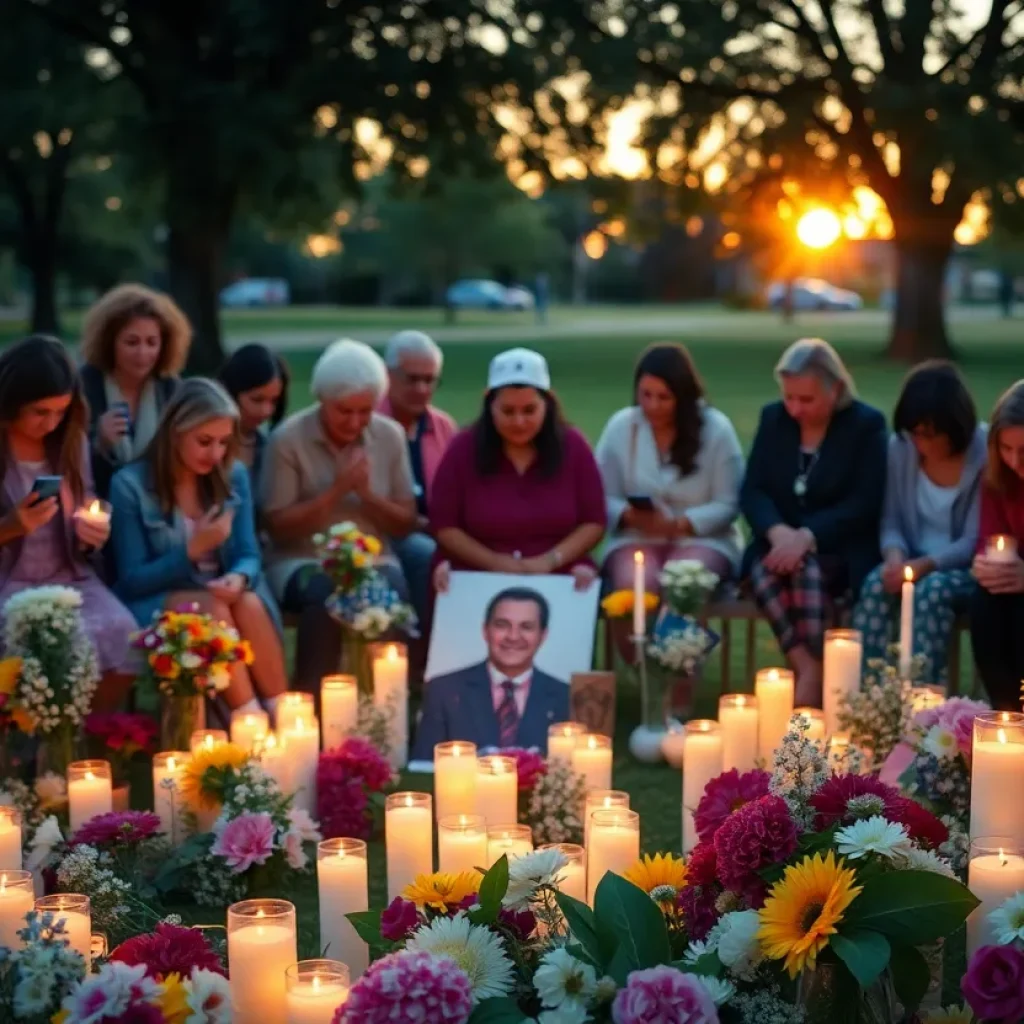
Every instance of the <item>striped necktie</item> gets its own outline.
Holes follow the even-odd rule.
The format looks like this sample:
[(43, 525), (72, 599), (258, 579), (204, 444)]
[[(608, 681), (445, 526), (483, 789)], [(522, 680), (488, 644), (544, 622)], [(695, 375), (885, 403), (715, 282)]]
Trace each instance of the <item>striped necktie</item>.
[(497, 710), (499, 730), (499, 741), (501, 747), (511, 747), (516, 745), (517, 735), (520, 716), (515, 698), (515, 683), (507, 679), (501, 684), (504, 696)]

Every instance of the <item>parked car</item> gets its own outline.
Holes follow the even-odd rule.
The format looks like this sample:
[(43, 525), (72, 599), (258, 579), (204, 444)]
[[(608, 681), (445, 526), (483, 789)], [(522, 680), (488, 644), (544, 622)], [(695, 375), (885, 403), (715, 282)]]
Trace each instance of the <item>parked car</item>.
[[(814, 278), (796, 278), (792, 285), (792, 307), (794, 311), (855, 311), (863, 308), (863, 300), (860, 295), (853, 291), (837, 287), (822, 279)], [(773, 282), (766, 291), (766, 299), (770, 308), (778, 310), (783, 307), (786, 294), (786, 284), (782, 282)]]
[(466, 309), (511, 310), (527, 310), (534, 308), (534, 297), (527, 289), (519, 287), (508, 288), (495, 281), (479, 279), (457, 281), (447, 289), (446, 301), (449, 306)]
[(222, 290), (220, 297), (220, 306), (232, 308), (250, 308), (274, 306), (284, 306), (290, 304), (290, 288), (288, 282), (283, 279), (259, 278), (246, 278), (235, 282)]

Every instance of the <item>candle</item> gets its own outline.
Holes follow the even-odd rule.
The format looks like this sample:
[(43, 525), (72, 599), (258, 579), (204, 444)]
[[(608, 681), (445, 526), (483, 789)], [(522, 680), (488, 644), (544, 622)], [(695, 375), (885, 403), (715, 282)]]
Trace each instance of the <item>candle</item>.
[(721, 696), (719, 703), (719, 718), (722, 742), (722, 771), (735, 769), (742, 773), (754, 769), (758, 752), (759, 734), (759, 717), (756, 697), (742, 694), (730, 694)]
[(313, 695), (303, 692), (291, 691), (281, 695), (276, 708), (275, 723), (279, 733), (293, 728), (297, 718), (302, 718), (308, 722), (315, 717), (315, 707)]
[(20, 813), (16, 808), (8, 806), (0, 806), (0, 870), (20, 870), (22, 866), (22, 834)]
[(368, 946), (358, 935), (346, 914), (368, 911), (368, 882), (367, 847), (364, 841), (352, 838), (335, 838), (319, 842), (317, 868), (320, 917), (320, 951), (348, 966), (353, 980), (358, 980), (368, 967)]
[(944, 691), (940, 688), (928, 686), (918, 686), (911, 689), (911, 704), (913, 712), (934, 709), (942, 705), (946, 699)]
[(228, 734), (225, 730), (207, 729), (193, 731), (190, 738), (190, 752), (194, 754), (201, 750), (210, 751), (215, 747), (228, 742)]
[(295, 794), (293, 805), (304, 809), (315, 818), (317, 814), (317, 801), (316, 776), (320, 753), (320, 740), (319, 723), (315, 717), (311, 719), (299, 715), (294, 718), (292, 726), (285, 731), (283, 738), (287, 747), (287, 758), (289, 762), (290, 781)]
[(584, 847), (589, 849), (590, 839), (590, 830), (593, 813), (597, 810), (617, 808), (629, 809), (630, 805), (630, 797), (628, 792), (612, 790), (594, 790), (586, 794), (584, 809)]
[(823, 706), (826, 735), (830, 735), (839, 729), (838, 712), (849, 697), (860, 690), (863, 641), (861, 633), (853, 629), (830, 629), (825, 632), (823, 675)]
[(64, 922), (63, 936), (70, 948), (80, 953), (85, 961), (87, 975), (91, 968), (92, 957), (91, 926), (91, 904), (88, 896), (77, 894), (59, 894), (35, 899), (35, 910), (41, 914), (50, 914), (55, 925), (59, 920)]
[(84, 824), (92, 818), (112, 811), (112, 780), (110, 763), (104, 760), (85, 760), (69, 763), (67, 774), (70, 827), (72, 835)]
[(822, 741), (826, 740), (825, 718), (822, 710), (814, 707), (799, 707), (794, 710), (794, 716), (800, 716), (808, 725), (808, 729), (805, 734), (806, 738), (812, 741)]
[(758, 755), (769, 771), (772, 767), (774, 754), (781, 744), (783, 737), (788, 730), (794, 707), (794, 673), (790, 670), (775, 668), (758, 670), (755, 679), (755, 693), (759, 713), (758, 724)]
[(548, 729), (548, 739), (547, 756), (549, 760), (561, 760), (567, 764), (571, 764), (572, 754), (579, 738), (586, 734), (586, 728), (582, 724), (574, 722), (565, 722), (551, 725)]
[(487, 827), (487, 865), (488, 869), (504, 855), (510, 861), (533, 851), (532, 829), (527, 825), (510, 823), (502, 825)]
[(646, 635), (645, 579), (644, 553), (638, 549), (634, 554), (633, 618), (633, 637), (642, 637)]
[(286, 1024), (332, 1024), (336, 1009), (347, 1001), (350, 984), (350, 970), (346, 964), (333, 960), (316, 960), (302, 961), (289, 967), (285, 972), (287, 1013)]
[(434, 779), (435, 809), (438, 819), (455, 815), (476, 813), (477, 749), (475, 743), (455, 741), (436, 744), (434, 750), (435, 775)]
[(153, 770), (154, 811), (159, 816), (161, 824), (160, 831), (169, 838), (173, 845), (178, 845), (184, 838), (185, 830), (182, 816), (184, 809), (179, 793), (179, 787), (186, 766), (191, 759), (191, 754), (182, 751), (159, 752), (153, 757)]
[(1008, 837), (983, 837), (971, 842), (968, 872), (968, 888), (981, 901), (967, 919), (967, 956), (969, 960), (980, 946), (1000, 944), (988, 916), (1007, 899), (1024, 889), (1024, 849)]
[(0, 948), (6, 947), (12, 950), (21, 948), (23, 943), (17, 932), (27, 928), (26, 915), (34, 909), (34, 885), (32, 872), (17, 869), (0, 872)]
[(972, 770), (970, 837), (1004, 836), (1014, 843), (1024, 843), (1024, 807), (1012, 795), (1024, 792), (1024, 713), (995, 712), (976, 716), (974, 720)]
[(586, 790), (599, 789), (606, 790), (611, 788), (612, 778), (612, 741), (610, 737), (594, 734), (589, 734), (580, 738), (572, 753), (571, 764), (574, 772), (584, 778)]
[(491, 755), (478, 758), (476, 782), (476, 802), (477, 814), (482, 815), (488, 824), (514, 823), (518, 821), (518, 777), (515, 757)]
[(586, 853), (585, 848), (577, 844), (562, 843), (558, 844), (544, 844), (537, 849), (557, 849), (567, 858), (568, 862), (558, 873), (554, 883), (558, 891), (581, 902), (585, 902), (587, 897), (586, 884)]
[(711, 720), (693, 720), (685, 724), (686, 734), (682, 778), (682, 816), (683, 854), (689, 854), (697, 844), (697, 835), (694, 820), (694, 814), (707, 784), (723, 772), (723, 742), (719, 723)]
[(899, 644), (899, 668), (900, 678), (904, 680), (910, 679), (913, 650), (914, 596), (913, 570), (907, 565), (904, 569), (904, 580), (901, 590), (901, 610)]
[(482, 869), (488, 862), (488, 836), (486, 820), (481, 814), (449, 816), (438, 821), (438, 871), (452, 874)]
[(674, 768), (682, 768), (685, 740), (685, 732), (683, 724), (676, 720), (670, 720), (667, 724), (667, 728), (662, 740), (661, 748), (662, 754), (667, 764)]
[(985, 556), (988, 561), (999, 563), (1012, 563), (1018, 559), (1018, 545), (1015, 537), (1006, 535), (996, 535), (987, 539)]
[(433, 870), (433, 836), (432, 797), (425, 793), (405, 792), (388, 795), (385, 805), (385, 837), (388, 902), (400, 896), (405, 886), (414, 881), (417, 875), (430, 875)]
[(588, 884), (588, 903), (593, 906), (596, 890), (607, 872), (621, 874), (639, 859), (640, 849), (639, 815), (636, 811), (620, 808), (609, 810), (600, 810), (595, 813), (591, 828), (591, 844), (588, 850), (587, 878)]
[(232, 714), (230, 724), (230, 739), (232, 743), (240, 747), (248, 752), (252, 752), (269, 731), (269, 717), (265, 711), (251, 712), (241, 712), (237, 711)]
[(404, 645), (390, 643), (384, 646), (383, 654), (375, 657), (373, 661), (374, 703), (378, 708), (386, 709), (388, 715), (389, 759), (392, 767), (396, 772), (405, 767), (408, 757), (408, 659)]
[(109, 524), (111, 517), (111, 507), (109, 503), (98, 499), (93, 499), (89, 504), (76, 510), (75, 517), (96, 526), (105, 526)]
[(234, 1024), (267, 1024), (287, 1021), (287, 1007), (285, 971), (298, 960), (295, 906), (287, 901), (272, 899), (253, 899), (231, 905), (227, 912), (227, 934), (228, 962)]
[(322, 736), (324, 750), (330, 750), (339, 747), (356, 726), (358, 715), (358, 686), (356, 677), (352, 675), (336, 674), (323, 677), (321, 687)]
[(851, 737), (849, 732), (834, 732), (828, 740), (828, 764), (837, 774), (844, 774), (848, 767), (848, 760), (851, 743)]
[(259, 752), (259, 759), (263, 771), (276, 782), (279, 789), (283, 794), (290, 795), (294, 790), (293, 775), (284, 741), (278, 739), (274, 733), (269, 733), (262, 742)]

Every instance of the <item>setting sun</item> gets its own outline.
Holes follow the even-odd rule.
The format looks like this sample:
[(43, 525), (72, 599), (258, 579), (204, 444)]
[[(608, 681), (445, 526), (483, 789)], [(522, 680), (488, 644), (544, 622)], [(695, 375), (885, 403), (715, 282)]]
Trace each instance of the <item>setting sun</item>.
[(802, 216), (797, 224), (796, 233), (801, 243), (810, 248), (817, 249), (823, 249), (832, 245), (839, 237), (842, 231), (842, 225), (838, 217), (833, 211), (823, 208), (818, 208), (809, 211)]

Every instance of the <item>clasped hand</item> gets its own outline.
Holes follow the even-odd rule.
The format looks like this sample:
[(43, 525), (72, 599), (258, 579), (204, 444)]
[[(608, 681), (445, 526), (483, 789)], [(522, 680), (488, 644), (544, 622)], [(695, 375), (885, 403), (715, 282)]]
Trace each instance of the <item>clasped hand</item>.
[(1011, 562), (999, 562), (991, 560), (982, 555), (977, 555), (972, 563), (972, 573), (983, 588), (993, 594), (1024, 593), (1024, 561), (1018, 558)]
[(792, 574), (801, 564), (814, 545), (814, 535), (806, 528), (797, 529), (783, 525), (777, 525), (770, 533), (771, 548), (763, 559), (764, 566), (770, 571), (784, 575)]

